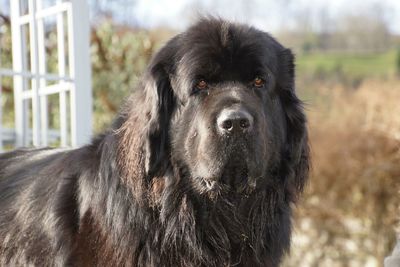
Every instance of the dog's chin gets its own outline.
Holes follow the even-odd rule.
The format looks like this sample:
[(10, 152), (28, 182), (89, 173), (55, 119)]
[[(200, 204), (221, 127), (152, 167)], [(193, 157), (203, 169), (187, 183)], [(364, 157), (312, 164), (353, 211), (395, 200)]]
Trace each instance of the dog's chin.
[(201, 194), (209, 196), (212, 200), (219, 196), (229, 195), (237, 197), (247, 197), (255, 190), (256, 186), (256, 177), (252, 176), (248, 166), (247, 166), (246, 162), (230, 161), (223, 167), (216, 172), (216, 174), (210, 174), (205, 177), (200, 177), (196, 178), (197, 188)]

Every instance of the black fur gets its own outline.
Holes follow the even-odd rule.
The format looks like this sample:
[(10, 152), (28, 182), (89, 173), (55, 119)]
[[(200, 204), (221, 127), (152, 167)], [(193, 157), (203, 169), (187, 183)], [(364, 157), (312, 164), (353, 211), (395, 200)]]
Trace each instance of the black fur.
[[(251, 27), (211, 18), (202, 20), (167, 43), (153, 59), (139, 86), (119, 114), (110, 130), (97, 138), (89, 145), (73, 150), (54, 150), (50, 149), (20, 150), (0, 155), (0, 266), (7, 266), (198, 266), (278, 266), (285, 252), (289, 250), (290, 242), (292, 205), (300, 194), (307, 179), (309, 155), (306, 122), (301, 103), (295, 95), (293, 54), (267, 34)], [(254, 117), (254, 129), (241, 137), (222, 136), (217, 132), (215, 120), (221, 110), (232, 105), (243, 107)], [(266, 84), (260, 88), (253, 87), (253, 78), (262, 76)], [(207, 89), (198, 90), (195, 83), (200, 79), (206, 79), (209, 85)], [(208, 181), (215, 182), (213, 187), (206, 187)]]

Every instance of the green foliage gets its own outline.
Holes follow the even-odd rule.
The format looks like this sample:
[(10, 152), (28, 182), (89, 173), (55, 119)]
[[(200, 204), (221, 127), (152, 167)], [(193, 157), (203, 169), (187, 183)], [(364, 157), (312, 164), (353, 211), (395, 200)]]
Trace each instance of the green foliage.
[(361, 80), (365, 78), (383, 78), (391, 76), (395, 73), (396, 67), (396, 50), (390, 50), (386, 52), (378, 54), (356, 54), (334, 53), (324, 53), (302, 54), (297, 57), (297, 72), (299, 76), (311, 76), (311, 77), (319, 80), (334, 79), (338, 81), (348, 80), (347, 81)]
[[(0, 81), (2, 88), (2, 93), (0, 99), (0, 104), (3, 109), (2, 123), (3, 127), (7, 127), (11, 128), (14, 124), (14, 110), (13, 108), (14, 104), (12, 90), (12, 78), (3, 76), (1, 76)], [(6, 23), (0, 25), (0, 68), (7, 68), (11, 69), (12, 65), (11, 34), (11, 29), (10, 24)]]
[[(94, 109), (94, 124), (93, 125), (95, 132), (99, 132), (108, 126), (111, 122), (122, 103), (124, 98), (130, 94), (130, 90), (134, 89), (143, 71), (156, 47), (156, 41), (152, 39), (148, 32), (123, 28), (116, 26), (110, 21), (106, 21), (91, 31), (91, 41), (92, 81)], [(14, 112), (13, 89), (12, 78), (8, 77), (2, 77), (2, 81), (3, 90), (1, 102), (4, 111), (3, 118), (3, 125), (12, 128), (14, 123)], [(57, 73), (57, 39), (56, 28), (51, 28), (46, 34), (46, 51), (47, 73)], [(10, 25), (2, 25), (0, 38), (1, 46), (1, 67), (4, 68), (12, 69), (11, 36)], [(48, 97), (49, 107), (49, 123), (51, 128), (59, 128), (59, 122), (58, 97)]]
[(100, 131), (110, 124), (124, 99), (136, 85), (140, 76), (154, 51), (155, 41), (151, 39), (148, 33), (143, 31), (135, 31), (123, 29), (119, 29), (110, 22), (105, 22), (96, 29), (92, 31), (91, 42), (92, 76), (92, 86), (94, 94), (94, 128), (96, 132)]
[(396, 61), (396, 71), (398, 76), (400, 76), (400, 45), (397, 50)]
[[(91, 31), (91, 45), (92, 81), (94, 109), (94, 131), (99, 132), (109, 125), (122, 103), (124, 98), (129, 95), (131, 90), (133, 90), (144, 70), (159, 41), (153, 40), (150, 34), (145, 31), (137, 31), (116, 26), (110, 21), (106, 21)], [(2, 83), (3, 91), (1, 101), (4, 114), (2, 123), (4, 126), (12, 128), (14, 123), (13, 94), (13, 85), (11, 77), (2, 77)], [(56, 29), (50, 25), (46, 34), (46, 51), (47, 73), (57, 73), (57, 38)], [(1, 30), (0, 42), (1, 48), (1, 67), (4, 68), (12, 69), (11, 48), (11, 36), (10, 25), (2, 25)], [(49, 123), (51, 128), (59, 128), (59, 120), (58, 97), (49, 96), (48, 100), (49, 118)]]

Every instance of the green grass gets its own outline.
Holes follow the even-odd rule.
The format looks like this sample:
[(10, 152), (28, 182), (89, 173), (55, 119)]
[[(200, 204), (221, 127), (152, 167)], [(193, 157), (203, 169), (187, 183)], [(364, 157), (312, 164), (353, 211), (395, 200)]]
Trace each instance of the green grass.
[(318, 53), (299, 55), (297, 57), (297, 71), (299, 75), (311, 75), (342, 74), (346, 76), (364, 78), (368, 77), (375, 78), (391, 76), (396, 72), (396, 57), (398, 52), (395, 50), (391, 50), (387, 52), (378, 54), (355, 54), (333, 53)]

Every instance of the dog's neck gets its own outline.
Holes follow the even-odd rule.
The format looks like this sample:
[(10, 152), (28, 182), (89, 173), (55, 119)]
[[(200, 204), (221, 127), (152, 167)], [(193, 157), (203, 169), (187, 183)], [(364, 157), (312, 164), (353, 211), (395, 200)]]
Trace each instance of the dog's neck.
[[(257, 265), (273, 252), (275, 238), (280, 238), (279, 221), (284, 217), (289, 217), (291, 207), (277, 203), (284, 201), (283, 193), (276, 190), (261, 190), (245, 196), (222, 194), (215, 198), (210, 199), (208, 196), (196, 194), (191, 187), (185, 184), (189, 177), (176, 179), (176, 174), (172, 176), (158, 177), (154, 178), (149, 191), (151, 196), (153, 207), (160, 223), (160, 231), (161, 247), (170, 247), (172, 251), (177, 251), (177, 258), (185, 256), (179, 254), (183, 251), (188, 254), (196, 261), (203, 262), (205, 266), (211, 266), (218, 261), (220, 267), (227, 263), (232, 264), (240, 261), (249, 263), (253, 261)], [(276, 232), (266, 232), (272, 228), (276, 228)], [(286, 207), (286, 210), (279, 210), (278, 207)]]
[[(112, 195), (114, 199), (106, 199), (102, 200), (112, 211), (106, 209), (97, 211), (104, 222), (98, 222), (96, 227), (100, 227), (102, 232), (112, 232), (113, 240), (107, 240), (108, 246), (121, 253), (115, 262), (121, 264), (124, 257), (139, 259), (143, 255), (153, 255), (152, 257), (168, 254), (168, 258), (174, 261), (171, 266), (185, 266), (184, 259), (193, 258), (192, 266), (225, 266), (239, 262), (259, 266), (266, 258), (270, 258), (281, 250), (276, 249), (274, 241), (283, 237), (291, 230), (289, 221), (287, 230), (278, 224), (283, 220), (290, 221), (290, 207), (288, 204), (282, 204), (284, 193), (272, 188), (258, 191), (248, 196), (239, 196), (233, 197), (228, 194), (223, 194), (213, 199), (195, 193), (188, 183), (190, 177), (183, 177), (170, 170), (162, 176), (154, 177), (147, 177), (144, 171), (144, 160), (136, 160), (136, 166), (130, 166), (136, 170), (134, 177), (127, 177), (121, 172), (119, 181), (106, 181), (118, 184), (107, 189), (116, 190), (113, 195), (109, 192), (98, 193), (101, 197)], [(114, 146), (103, 144), (102, 153), (104, 157), (101, 168), (110, 168), (110, 173), (117, 170), (122, 162), (111, 162), (108, 155), (119, 151), (106, 151)], [(118, 135), (105, 137), (104, 142), (116, 142)], [(134, 220), (146, 222), (146, 225), (136, 224)], [(117, 204), (122, 200), (129, 204), (122, 206)], [(289, 239), (284, 241), (287, 250), (289, 246)], [(147, 236), (142, 240), (136, 240), (137, 236)], [(122, 223), (129, 225), (122, 227), (114, 227)], [(120, 217), (119, 214), (126, 214), (127, 217)], [(99, 177), (99, 179), (107, 179), (111, 177)], [(97, 203), (97, 208), (105, 205)], [(140, 158), (144, 155), (136, 154)], [(137, 179), (141, 179), (140, 184)]]

